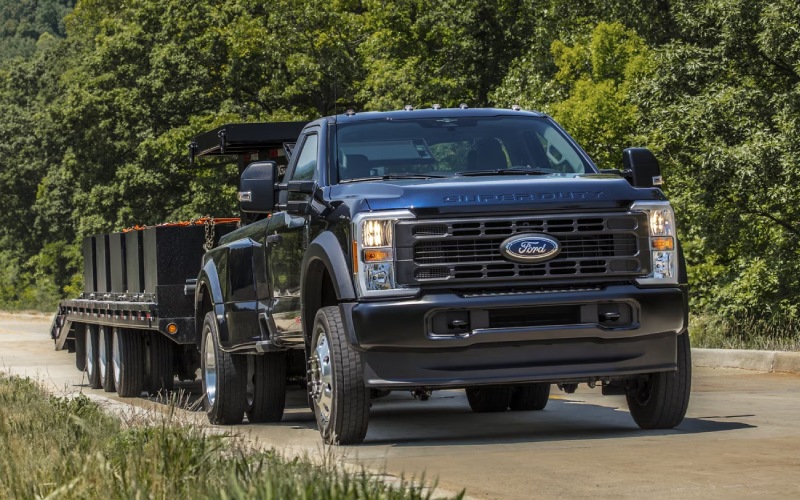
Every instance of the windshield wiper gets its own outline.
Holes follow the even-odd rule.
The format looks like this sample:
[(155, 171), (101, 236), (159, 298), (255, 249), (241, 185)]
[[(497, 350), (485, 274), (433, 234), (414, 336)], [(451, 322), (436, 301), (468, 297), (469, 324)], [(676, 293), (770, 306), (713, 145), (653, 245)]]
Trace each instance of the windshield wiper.
[(449, 176), (438, 174), (426, 174), (404, 173), (396, 173), (394, 174), (389, 174), (381, 176), (374, 176), (357, 178), (341, 180), (340, 183), (360, 182), (364, 181), (381, 180), (411, 179), (421, 179), (444, 178)]
[(459, 176), (477, 176), (500, 175), (548, 175), (556, 172), (539, 169), (517, 168), (501, 168), (499, 169), (476, 170), (459, 172), (454, 175)]

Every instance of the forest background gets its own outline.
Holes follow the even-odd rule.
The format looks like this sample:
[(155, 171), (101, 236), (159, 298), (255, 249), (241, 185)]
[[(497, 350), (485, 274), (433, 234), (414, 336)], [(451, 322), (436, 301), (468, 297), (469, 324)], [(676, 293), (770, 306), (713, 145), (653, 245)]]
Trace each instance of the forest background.
[(721, 344), (760, 337), (800, 343), (800, 188), (800, 4), (795, 0), (209, 0), (0, 0), (0, 309), (54, 311), (59, 299), (82, 291), (79, 243), (83, 236), (209, 214), (224, 216), (236, 214), (236, 168), (187, 169), (187, 144), (193, 135), (224, 123), (315, 118), (349, 108), (365, 110), (457, 105), (508, 107), (513, 104), (550, 113), (578, 140), (601, 168), (620, 168), (623, 147), (648, 146), (659, 158), (689, 264), (694, 331), (714, 335)]

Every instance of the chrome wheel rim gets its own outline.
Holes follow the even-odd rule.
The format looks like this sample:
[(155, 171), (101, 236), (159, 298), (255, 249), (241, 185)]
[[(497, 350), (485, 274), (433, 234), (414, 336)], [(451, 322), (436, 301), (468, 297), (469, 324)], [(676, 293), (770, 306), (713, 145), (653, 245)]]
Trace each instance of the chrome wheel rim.
[(203, 355), (204, 362), (203, 365), (203, 379), (205, 384), (206, 396), (211, 406), (215, 405), (217, 384), (217, 373), (216, 360), (211, 329), (206, 330), (205, 347)]
[(331, 366), (331, 362), (330, 349), (327, 337), (324, 332), (320, 332), (312, 355), (309, 361), (309, 367), (311, 382), (309, 388), (312, 399), (323, 422), (328, 423), (333, 405), (333, 378)]
[(106, 380), (106, 373), (108, 368), (107, 363), (108, 365), (106, 342), (106, 333), (104, 328), (102, 328), (99, 333), (98, 344), (98, 367), (101, 381)]
[(93, 348), (94, 347), (93, 340), (93, 333), (94, 327), (88, 326), (85, 333), (86, 353), (86, 370), (90, 375), (94, 373), (95, 367), (95, 354)]
[(113, 375), (114, 381), (116, 386), (119, 386), (121, 375), (121, 360), (119, 347), (120, 343), (119, 336), (121, 333), (119, 329), (115, 329), (113, 334), (112, 345), (112, 361)]

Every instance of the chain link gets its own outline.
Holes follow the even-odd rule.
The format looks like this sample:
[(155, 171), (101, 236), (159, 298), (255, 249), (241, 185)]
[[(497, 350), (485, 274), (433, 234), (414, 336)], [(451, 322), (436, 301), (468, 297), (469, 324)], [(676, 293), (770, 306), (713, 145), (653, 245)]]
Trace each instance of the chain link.
[(205, 239), (205, 243), (203, 246), (204, 250), (207, 251), (211, 250), (214, 246), (215, 226), (215, 220), (210, 216), (204, 217)]

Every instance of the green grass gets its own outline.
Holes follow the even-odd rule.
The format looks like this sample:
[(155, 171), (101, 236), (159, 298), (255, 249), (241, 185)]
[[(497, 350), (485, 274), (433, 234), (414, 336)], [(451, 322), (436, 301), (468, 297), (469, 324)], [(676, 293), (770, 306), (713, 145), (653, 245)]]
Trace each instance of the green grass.
[(430, 498), (430, 491), (415, 483), (406, 482), (391, 486), (366, 472), (346, 473), (331, 457), (317, 465), (308, 459), (287, 459), (274, 452), (257, 451), (235, 436), (206, 434), (202, 429), (169, 421), (166, 417), (159, 425), (130, 425), (106, 413), (83, 394), (70, 399), (50, 396), (31, 380), (0, 375), (0, 498), (30, 499), (35, 498), (141, 498), (314, 499), (407, 499)]
[(690, 317), (690, 326), (692, 347), (739, 349), (773, 350), (782, 351), (800, 351), (800, 323), (789, 319), (767, 319), (747, 317), (736, 320), (705, 315), (698, 315)]

